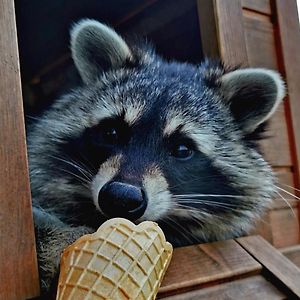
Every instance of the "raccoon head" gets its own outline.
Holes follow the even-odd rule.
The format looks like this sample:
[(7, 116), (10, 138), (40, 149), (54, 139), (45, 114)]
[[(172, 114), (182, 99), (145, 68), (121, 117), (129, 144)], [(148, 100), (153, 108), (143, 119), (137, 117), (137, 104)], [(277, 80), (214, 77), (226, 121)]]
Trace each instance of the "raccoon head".
[(155, 53), (151, 47), (143, 45), (130, 45), (112, 29), (96, 21), (84, 20), (74, 26), (71, 32), (71, 46), (72, 56), (83, 81), (83, 86), (57, 100), (54, 104), (33, 127), (28, 139), (32, 191), (34, 203), (57, 214), (66, 222), (97, 227), (106, 219), (119, 216), (135, 221), (150, 220), (158, 222), (164, 229), (168, 239), (176, 245), (180, 245), (235, 237), (248, 231), (256, 218), (260, 216), (269, 204), (274, 190), (273, 174), (270, 167), (262, 157), (252, 139), (255, 133), (271, 116), (284, 96), (284, 85), (279, 75), (273, 71), (262, 69), (247, 69), (227, 70), (220, 64), (207, 61), (199, 65), (165, 61)]

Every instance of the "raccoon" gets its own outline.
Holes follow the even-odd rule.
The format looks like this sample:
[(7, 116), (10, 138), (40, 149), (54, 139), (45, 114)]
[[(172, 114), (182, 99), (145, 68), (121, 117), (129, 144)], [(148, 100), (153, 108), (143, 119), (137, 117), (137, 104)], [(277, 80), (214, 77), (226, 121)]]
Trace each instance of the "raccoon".
[(264, 124), (272, 115), (285, 95), (284, 83), (276, 72), (260, 68), (230, 69), (218, 63), (207, 60), (198, 65), (163, 60), (148, 44), (132, 44), (127, 42), (111, 28), (94, 20), (85, 19), (76, 24), (71, 31), (71, 52), (76, 67), (84, 84), (58, 99), (33, 125), (28, 135), (28, 146), (34, 218), (42, 289), (48, 290), (58, 270), (60, 255), (63, 249), (83, 234), (93, 232), (106, 220), (113, 217), (123, 217), (138, 223), (145, 220), (156, 221), (163, 229), (167, 239), (176, 246), (233, 238), (247, 233), (269, 205), (275, 189), (273, 174), (271, 168), (259, 152), (256, 139)]

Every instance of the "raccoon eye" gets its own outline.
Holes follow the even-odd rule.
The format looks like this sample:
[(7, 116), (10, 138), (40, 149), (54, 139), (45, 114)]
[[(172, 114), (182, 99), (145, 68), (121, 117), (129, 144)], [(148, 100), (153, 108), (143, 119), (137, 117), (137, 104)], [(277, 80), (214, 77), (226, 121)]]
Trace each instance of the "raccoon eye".
[(194, 152), (192, 149), (187, 146), (183, 144), (180, 144), (176, 146), (171, 150), (170, 155), (180, 160), (187, 160), (191, 158), (193, 156)]
[(119, 137), (118, 134), (118, 132), (116, 128), (112, 127), (111, 128), (107, 128), (104, 132), (103, 136), (104, 136), (106, 142), (113, 143), (117, 142)]

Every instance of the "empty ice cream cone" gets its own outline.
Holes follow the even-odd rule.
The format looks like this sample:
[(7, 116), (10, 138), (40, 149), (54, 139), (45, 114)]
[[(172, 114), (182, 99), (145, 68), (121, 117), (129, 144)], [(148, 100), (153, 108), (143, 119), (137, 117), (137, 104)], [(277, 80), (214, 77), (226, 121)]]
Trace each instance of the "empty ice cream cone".
[(96, 233), (83, 236), (65, 250), (62, 256), (61, 263), (61, 268), (58, 287), (57, 300), (76, 299), (91, 299), (154, 299), (170, 261), (172, 253), (172, 245), (166, 241), (163, 232), (156, 223), (148, 221), (136, 225), (126, 219), (116, 218), (107, 221), (100, 227)]

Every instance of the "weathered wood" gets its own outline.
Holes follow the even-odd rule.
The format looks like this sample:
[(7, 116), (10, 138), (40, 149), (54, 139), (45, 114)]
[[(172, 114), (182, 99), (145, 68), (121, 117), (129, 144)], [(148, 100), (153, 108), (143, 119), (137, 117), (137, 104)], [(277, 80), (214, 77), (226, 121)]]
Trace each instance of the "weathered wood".
[[(273, 210), (290, 209), (292, 212), (295, 208), (297, 210), (299, 201), (296, 199), (284, 194), (284, 199), (279, 197), (274, 199), (271, 208)], [(296, 215), (296, 212), (295, 213)]]
[(269, 272), (284, 284), (291, 292), (300, 297), (300, 269), (282, 254), (262, 238), (259, 236), (251, 236), (237, 239), (236, 241), (247, 251)]
[(273, 229), (270, 223), (270, 219), (269, 212), (268, 210), (257, 222), (254, 228), (250, 233), (252, 235), (260, 235), (270, 243), (273, 245), (273, 238), (272, 229)]
[(248, 66), (248, 62), (247, 51), (245, 41), (243, 21), (242, 9), (240, 0), (214, 0), (215, 15), (217, 27), (217, 32), (220, 52), (220, 56), (225, 63), (229, 65), (234, 66), (239, 65)]
[(294, 185), (294, 178), (291, 167), (274, 167), (273, 169), (275, 173), (277, 181), (278, 186), (286, 190), (294, 195), (295, 194)]
[(248, 253), (233, 240), (226, 241), (218, 242), (207, 244), (203, 244), (175, 249), (172, 260), (169, 267), (159, 292), (160, 294), (165, 296), (173, 293), (197, 288), (222, 280), (228, 280), (249, 274), (256, 274), (260, 272), (261, 268), (260, 264), (255, 261)]
[(23, 299), (37, 296), (39, 292), (38, 276), (31, 208), (30, 193), (26, 153), (25, 136), (19, 67), (17, 39), (14, 10), (14, 2), (9, 0), (0, 0), (0, 26), (1, 30), (0, 37), (0, 110), (1, 114), (0, 121), (0, 201), (1, 205), (0, 214), (0, 272), (1, 276), (0, 287), (0, 299)]
[(299, 212), (297, 207), (294, 207), (292, 211), (290, 208), (275, 210), (270, 211), (270, 224), (272, 228), (272, 235), (273, 245), (278, 248), (290, 246), (298, 244), (300, 242), (299, 238), (300, 234), (299, 229), (299, 220), (298, 218)]
[(183, 300), (181, 299), (190, 300), (234, 300), (238, 299), (249, 300), (273, 300), (286, 299), (286, 296), (273, 285), (263, 277), (261, 275), (257, 275), (252, 277), (238, 280), (222, 284), (212, 287), (193, 291), (178, 295), (176, 295), (164, 298), (166, 300)]
[(300, 268), (300, 245), (295, 245), (297, 246), (293, 246), (285, 248), (279, 249), (281, 253), (294, 263), (296, 265)]
[(279, 0), (275, 0), (278, 26), (277, 31), (277, 35), (279, 43), (279, 48), (281, 44), (281, 50), (279, 55), (282, 55), (281, 67), (284, 68), (288, 87), (289, 100), (286, 104), (289, 124), (291, 129), (290, 132), (290, 137), (293, 160), (293, 162), (295, 169), (296, 182), (295, 183), (298, 189), (300, 186), (300, 167), (299, 163), (300, 157), (300, 106), (299, 102), (300, 88), (299, 82), (300, 78), (300, 71), (299, 67), (300, 63), (300, 32), (299, 21), (297, 11), (297, 4), (295, 0), (289, 0), (283, 1)]
[(270, 0), (242, 0), (242, 7), (245, 8), (259, 12), (267, 15), (271, 15), (271, 9)]
[[(278, 68), (275, 38), (274, 35), (274, 27), (269, 17), (253, 12), (243, 11), (243, 19), (245, 40), (249, 65), (252, 67), (263, 67), (277, 70)], [(288, 132), (284, 106), (282, 103), (279, 108), (270, 121), (267, 133), (268, 138), (260, 142), (261, 145), (266, 158), (273, 166), (291, 166), (292, 164), (289, 145)]]
[(243, 16), (244, 32), (246, 43), (248, 57), (249, 63), (252, 67), (264, 67), (274, 69), (278, 69), (275, 45), (274, 32), (273, 24), (271, 23), (271, 19), (267, 16), (257, 13), (249, 11), (243, 11)]
[(219, 50), (217, 34), (216, 21), (214, 14), (215, 14), (213, 1), (201, 0), (197, 0), (197, 7), (199, 19), (200, 30), (200, 34), (202, 50), (206, 57), (213, 58), (219, 58)]
[(281, 104), (276, 112), (272, 117), (269, 122), (269, 127), (266, 133), (266, 139), (260, 141), (259, 145), (261, 145), (264, 156), (273, 166), (279, 166), (290, 167), (294, 163), (292, 163), (290, 147), (288, 135), (287, 123), (283, 104)]

